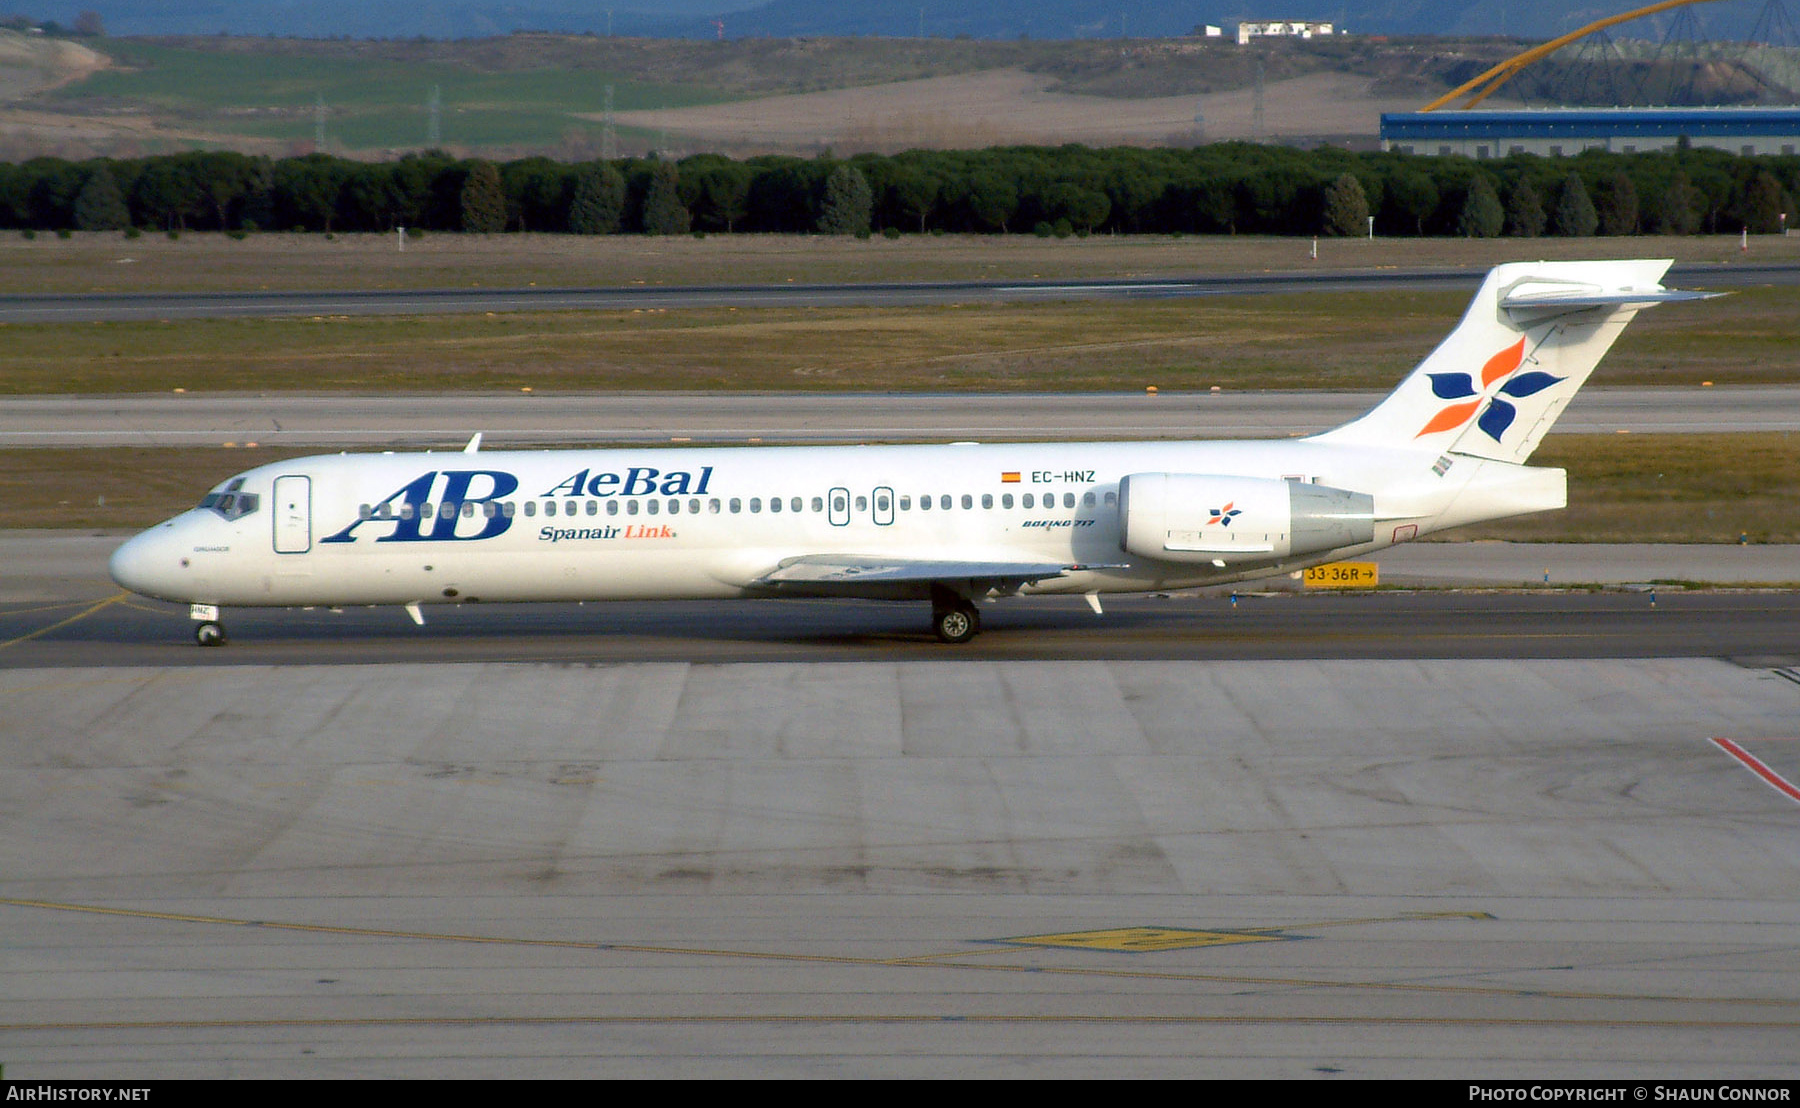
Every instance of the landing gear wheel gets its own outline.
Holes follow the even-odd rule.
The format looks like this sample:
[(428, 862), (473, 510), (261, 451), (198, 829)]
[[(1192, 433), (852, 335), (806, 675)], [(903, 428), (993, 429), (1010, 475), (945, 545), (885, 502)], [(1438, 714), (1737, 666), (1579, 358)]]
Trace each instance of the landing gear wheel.
[(949, 644), (959, 644), (969, 642), (979, 631), (979, 616), (974, 606), (966, 605), (956, 607), (936, 609), (933, 613), (933, 630), (940, 641)]
[(220, 623), (211, 621), (198, 623), (194, 631), (196, 643), (202, 647), (211, 647), (224, 645), (227, 641), (225, 631)]

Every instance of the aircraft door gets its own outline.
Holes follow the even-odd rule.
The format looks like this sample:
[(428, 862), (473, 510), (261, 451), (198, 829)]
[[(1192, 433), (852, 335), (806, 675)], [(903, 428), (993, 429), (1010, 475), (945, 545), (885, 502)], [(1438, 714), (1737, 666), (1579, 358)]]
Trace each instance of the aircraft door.
[(312, 544), (310, 525), (310, 478), (303, 475), (283, 475), (274, 481), (273, 510), (273, 548), (276, 553), (295, 554), (308, 552)]
[(847, 488), (832, 488), (828, 494), (829, 523), (834, 526), (845, 526), (849, 523), (850, 515), (850, 498)]
[(893, 490), (888, 487), (879, 487), (874, 490), (872, 499), (873, 515), (873, 522), (877, 525), (885, 526), (890, 525), (894, 522), (894, 497)]

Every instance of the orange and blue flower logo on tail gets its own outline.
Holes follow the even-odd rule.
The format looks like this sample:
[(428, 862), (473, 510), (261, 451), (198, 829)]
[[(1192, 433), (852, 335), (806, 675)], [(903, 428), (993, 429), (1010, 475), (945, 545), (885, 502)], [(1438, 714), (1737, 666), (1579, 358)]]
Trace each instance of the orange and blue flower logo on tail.
[(1567, 379), (1539, 371), (1516, 373), (1523, 361), (1525, 338), (1521, 337), (1517, 343), (1490, 358), (1481, 371), (1479, 388), (1469, 373), (1428, 373), (1433, 392), (1439, 399), (1456, 402), (1445, 407), (1416, 434), (1415, 438), (1433, 433), (1459, 429), (1480, 409), (1477, 426), (1498, 443), (1517, 416), (1517, 407), (1504, 397), (1523, 400)]

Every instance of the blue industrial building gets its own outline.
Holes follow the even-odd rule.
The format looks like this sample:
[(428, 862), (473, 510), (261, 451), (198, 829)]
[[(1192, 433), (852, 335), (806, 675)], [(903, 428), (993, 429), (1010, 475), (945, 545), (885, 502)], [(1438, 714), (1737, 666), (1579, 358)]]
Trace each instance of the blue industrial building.
[(1523, 153), (1545, 156), (1574, 155), (1593, 148), (1622, 154), (1672, 149), (1684, 138), (1693, 147), (1711, 147), (1742, 155), (1795, 154), (1800, 140), (1800, 108), (1720, 108), (1624, 108), (1448, 111), (1382, 114), (1380, 124), (1381, 148), (1410, 154), (1494, 158)]

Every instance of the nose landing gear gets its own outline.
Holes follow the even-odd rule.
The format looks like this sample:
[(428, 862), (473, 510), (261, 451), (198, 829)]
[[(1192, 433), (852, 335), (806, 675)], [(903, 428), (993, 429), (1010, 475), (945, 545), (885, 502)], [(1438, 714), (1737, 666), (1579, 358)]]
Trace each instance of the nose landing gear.
[(190, 619), (196, 621), (194, 632), (196, 644), (202, 647), (211, 647), (224, 645), (228, 640), (220, 619), (218, 607), (214, 605), (192, 604), (190, 608)]

